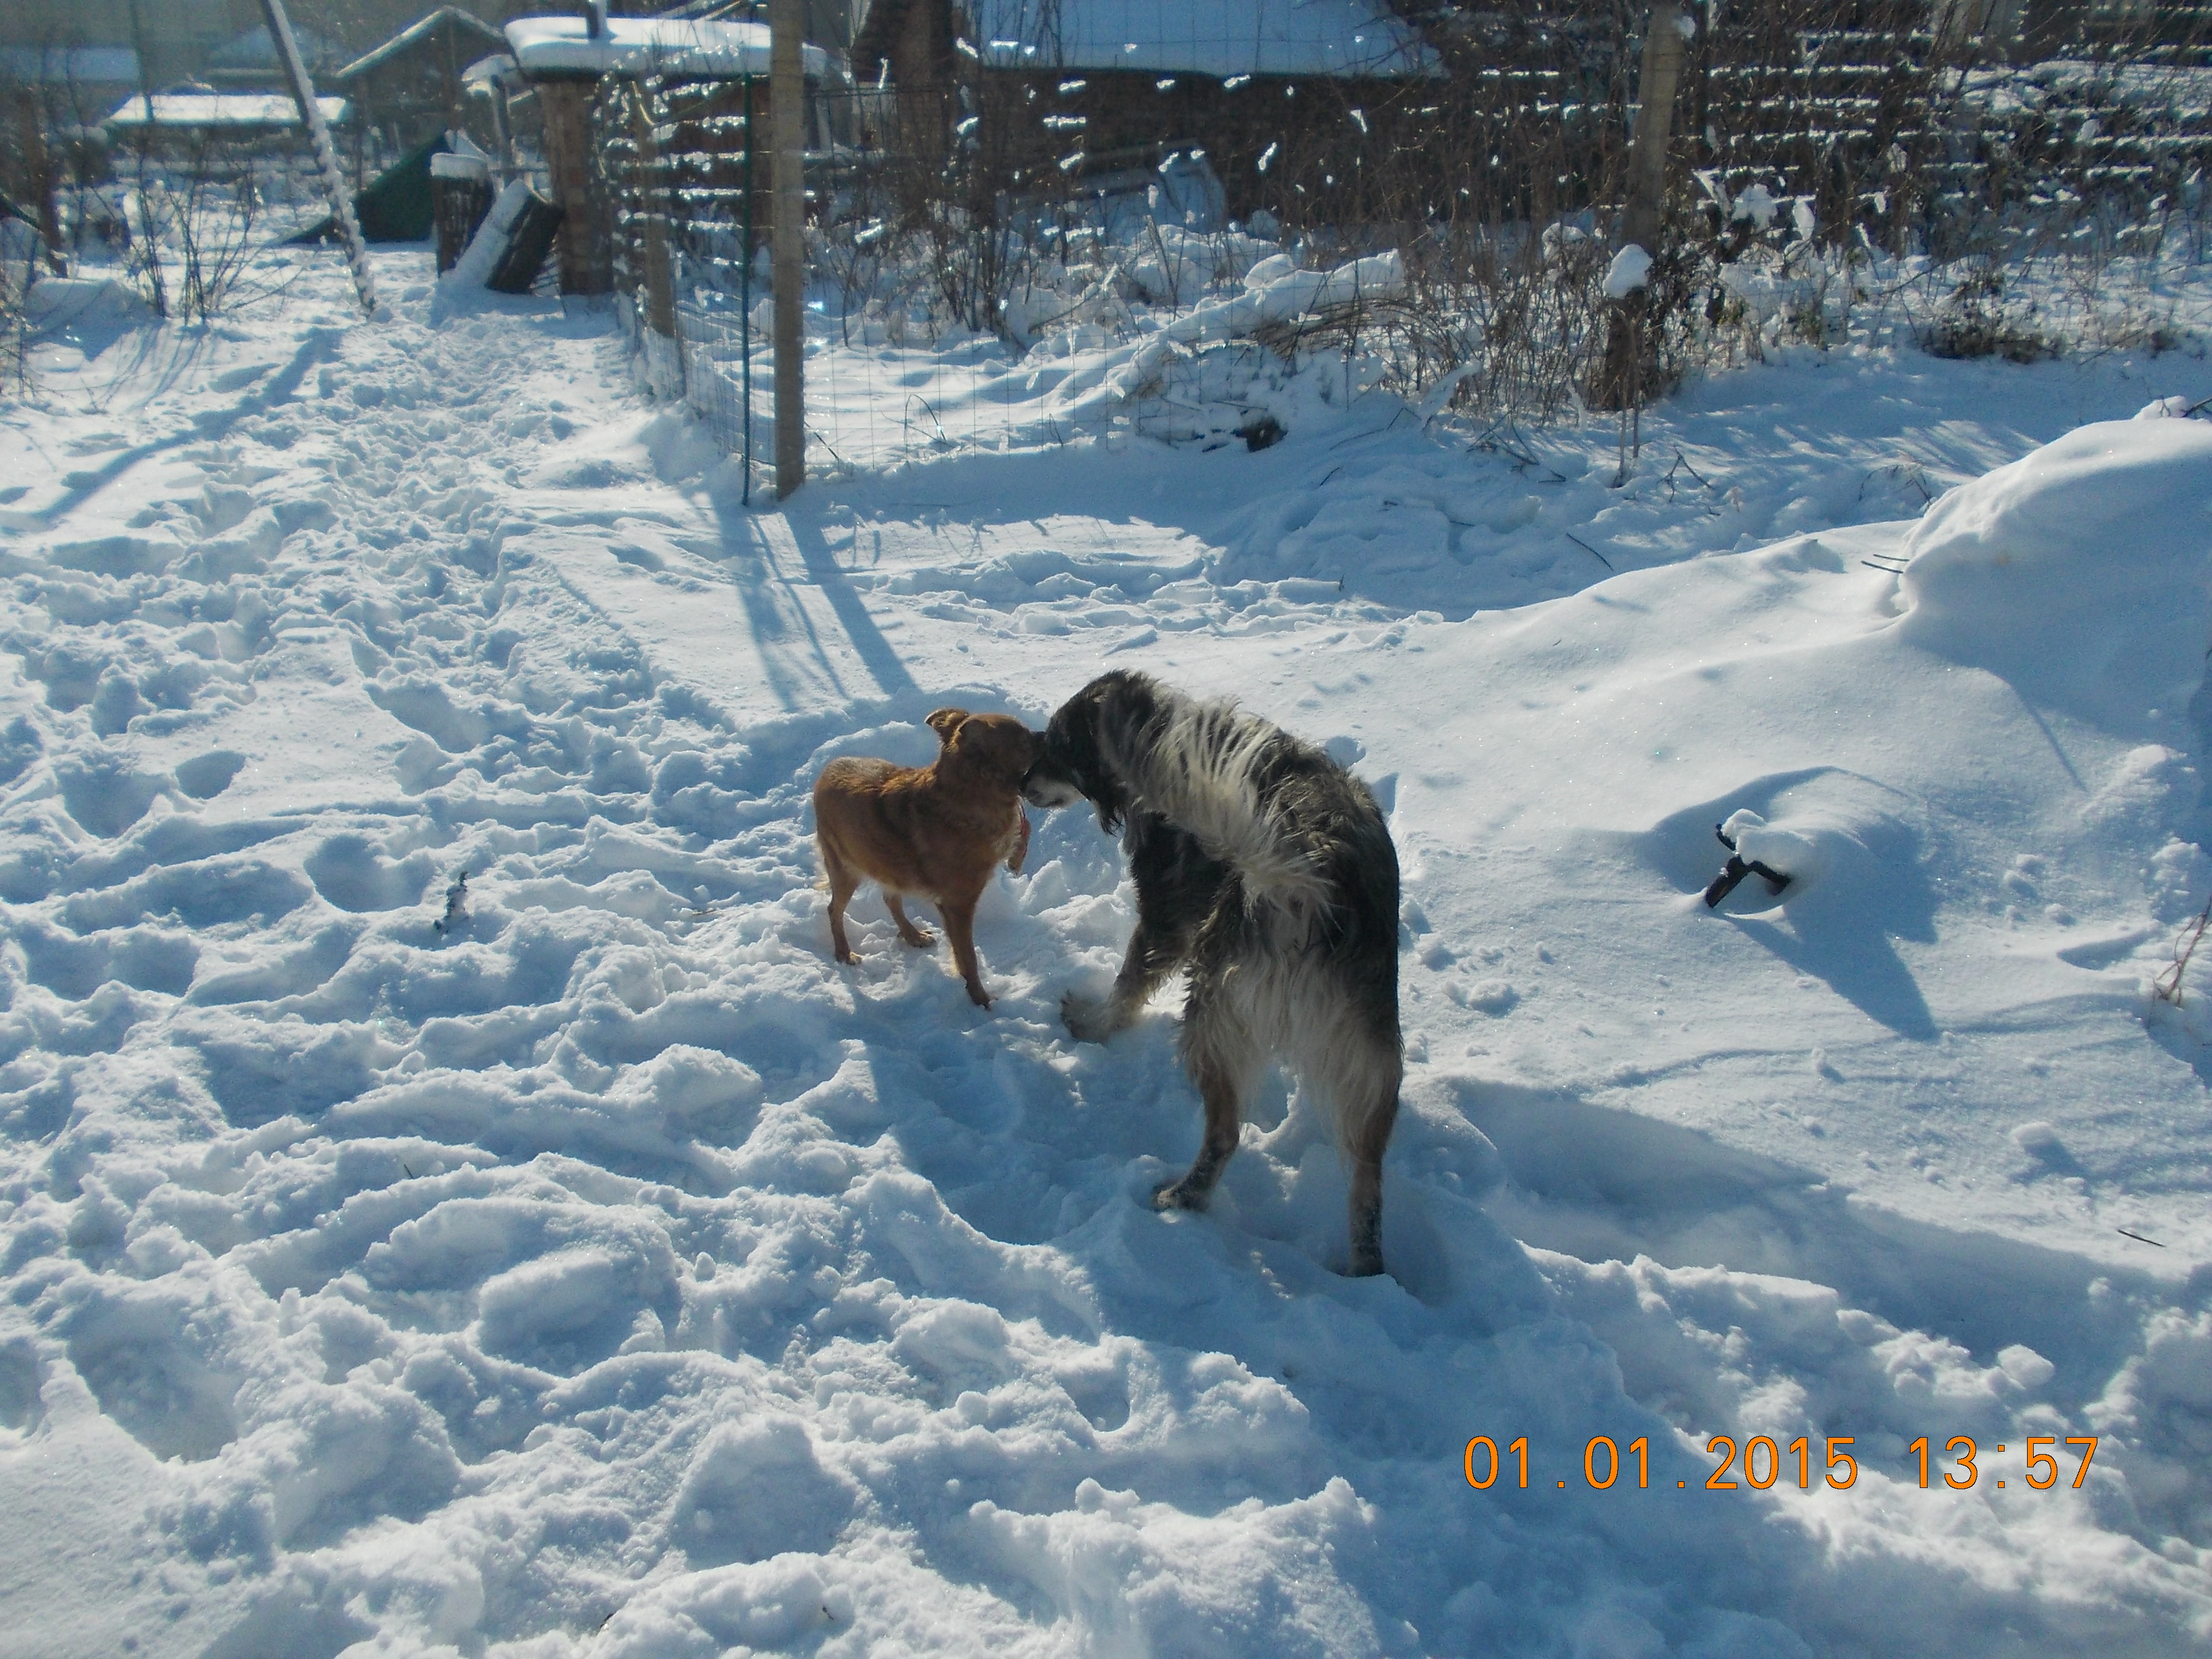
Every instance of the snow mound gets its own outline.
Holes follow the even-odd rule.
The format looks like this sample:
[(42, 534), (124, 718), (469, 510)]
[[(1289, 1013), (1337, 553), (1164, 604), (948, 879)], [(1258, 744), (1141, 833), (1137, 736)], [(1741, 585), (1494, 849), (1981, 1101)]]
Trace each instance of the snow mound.
[(2191, 421), (2154, 420), (2092, 423), (1950, 492), (1936, 502), (1907, 541), (1903, 592), (1912, 609), (1901, 625), (1904, 636), (1929, 651), (1998, 672), (2026, 696), (2124, 730), (2140, 726), (2148, 708), (2182, 708), (2203, 680), (2212, 566), (2212, 426)]
[(1602, 283), (1602, 290), (1608, 299), (1620, 300), (1646, 286), (1652, 261), (1650, 254), (1639, 246), (1632, 243), (1624, 246), (1616, 253), (1608, 267)]

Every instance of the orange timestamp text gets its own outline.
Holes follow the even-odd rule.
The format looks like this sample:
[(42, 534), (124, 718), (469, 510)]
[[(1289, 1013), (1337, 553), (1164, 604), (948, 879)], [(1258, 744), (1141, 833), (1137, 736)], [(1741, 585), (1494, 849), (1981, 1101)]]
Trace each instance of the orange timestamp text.
[[(1719, 1461), (1702, 1485), (1712, 1491), (1768, 1490), (1793, 1473), (1799, 1489), (1850, 1489), (1861, 1472), (1854, 1437), (1798, 1437), (1784, 1447), (1770, 1436), (1753, 1437), (1741, 1443), (1724, 1434), (1708, 1440), (1706, 1452)], [(1628, 1485), (1623, 1475), (1632, 1473), (1635, 1489), (1650, 1488), (1649, 1438), (1638, 1436), (1622, 1448), (1609, 1436), (1595, 1436), (1583, 1447), (1579, 1474), (1588, 1489), (1607, 1490)], [(1479, 1435), (1467, 1441), (1463, 1454), (1464, 1479), (1475, 1490), (1490, 1490), (1510, 1468), (1522, 1490), (1531, 1486), (1530, 1454), (1526, 1436), (1507, 1442), (1503, 1452), (1491, 1436)], [(2025, 1437), (2025, 1485), (2038, 1491), (2057, 1486), (2064, 1473), (2054, 1447), (2080, 1448), (2080, 1461), (2072, 1472), (2071, 1488), (2082, 1487), (2097, 1446), (2097, 1436)], [(1981, 1460), (2008, 1454), (2008, 1443), (1996, 1442), (1986, 1450), (1971, 1436), (1951, 1437), (1934, 1467), (1942, 1486), (1962, 1492), (1987, 1479), (1998, 1489), (2008, 1486), (2007, 1479), (1981, 1467)], [(1924, 1436), (1911, 1442), (1906, 1450), (1916, 1463), (1917, 1486), (1931, 1487), (1930, 1438)], [(1559, 1478), (1556, 1487), (1565, 1490), (1570, 1480)], [(1677, 1488), (1687, 1488), (1687, 1479), (1677, 1479)]]

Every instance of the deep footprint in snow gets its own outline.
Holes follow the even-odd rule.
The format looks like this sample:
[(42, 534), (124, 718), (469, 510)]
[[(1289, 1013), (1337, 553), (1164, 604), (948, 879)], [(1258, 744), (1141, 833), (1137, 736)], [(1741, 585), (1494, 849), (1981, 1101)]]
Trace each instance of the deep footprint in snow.
[(173, 769), (177, 782), (185, 793), (198, 800), (210, 800), (227, 790), (246, 763), (246, 757), (229, 750), (216, 750), (180, 763)]
[(304, 860), (304, 869), (323, 898), (341, 909), (359, 913), (388, 910), (420, 904), (437, 875), (437, 862), (428, 852), (416, 851), (397, 861), (386, 857), (381, 848), (360, 834), (347, 833), (325, 839)]
[(86, 747), (58, 760), (54, 770), (64, 804), (74, 819), (93, 835), (106, 839), (119, 836), (137, 824), (169, 786), (168, 777), (140, 770), (124, 755)]

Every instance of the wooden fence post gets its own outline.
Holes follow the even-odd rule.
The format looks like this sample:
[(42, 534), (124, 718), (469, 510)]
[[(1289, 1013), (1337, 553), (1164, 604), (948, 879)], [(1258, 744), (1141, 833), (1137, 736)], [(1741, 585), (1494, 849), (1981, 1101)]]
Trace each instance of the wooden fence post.
[(743, 437), (743, 504), (750, 507), (754, 470), (752, 283), (755, 254), (755, 164), (757, 145), (753, 76), (748, 70), (741, 78), (745, 142), (742, 189), (741, 264), (740, 274)]
[(629, 87), (631, 122), (636, 152), (635, 181), (644, 259), (643, 318), (646, 331), (647, 368), (655, 397), (668, 398), (682, 394), (684, 369), (678, 343), (669, 226), (672, 191), (662, 173), (647, 91), (641, 82)]
[[(1628, 161), (1628, 190), (1616, 246), (1638, 246), (1656, 259), (1661, 252), (1668, 161), (1674, 107), (1686, 46), (1684, 11), (1676, 0), (1655, 0), (1647, 21), (1638, 90), (1640, 106)], [(1625, 409), (1640, 404), (1644, 392), (1646, 289), (1640, 286), (1618, 300), (1609, 318), (1604, 360), (1590, 386), (1589, 402), (1598, 408)]]
[(550, 76), (534, 83), (543, 120), (543, 142), (554, 199), (563, 213), (557, 242), (560, 280), (562, 295), (599, 295), (612, 289), (611, 251), (605, 230), (604, 206), (592, 185), (590, 161), (592, 101), (596, 88), (595, 80)]
[(803, 0), (770, 0), (771, 228), (774, 317), (774, 381), (776, 486), (779, 498), (787, 498), (804, 483), (803, 307), (804, 258), (804, 149)]
[(1667, 169), (1674, 108), (1686, 46), (1683, 9), (1675, 0), (1655, 0), (1647, 24), (1638, 91), (1640, 106), (1628, 163), (1630, 190), (1621, 224), (1621, 244), (1635, 243), (1656, 257), (1662, 228)]

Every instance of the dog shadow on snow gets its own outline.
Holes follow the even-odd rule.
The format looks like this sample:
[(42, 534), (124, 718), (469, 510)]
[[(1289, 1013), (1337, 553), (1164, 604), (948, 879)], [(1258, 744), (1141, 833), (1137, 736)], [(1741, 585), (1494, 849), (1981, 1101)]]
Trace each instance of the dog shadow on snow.
[(1899, 1328), (1948, 1336), (1988, 1364), (2008, 1346), (2025, 1343), (2057, 1367), (2046, 1396), (2074, 1407), (2095, 1397), (2140, 1340), (2141, 1307), (2108, 1291), (2117, 1278), (2153, 1301), (2166, 1297), (2147, 1277), (2116, 1274), (2111, 1264), (2006, 1237), (1948, 1230), (1862, 1204), (1817, 1172), (1721, 1144), (1702, 1132), (1537, 1088), (1455, 1079), (1448, 1085), (1466, 1118), (1497, 1152), (1500, 1176), (1480, 1202), (1487, 1218), (1527, 1244), (1593, 1261), (1650, 1257), (1670, 1267), (1717, 1267), (1832, 1286), (1845, 1307), (1867, 1310)]

